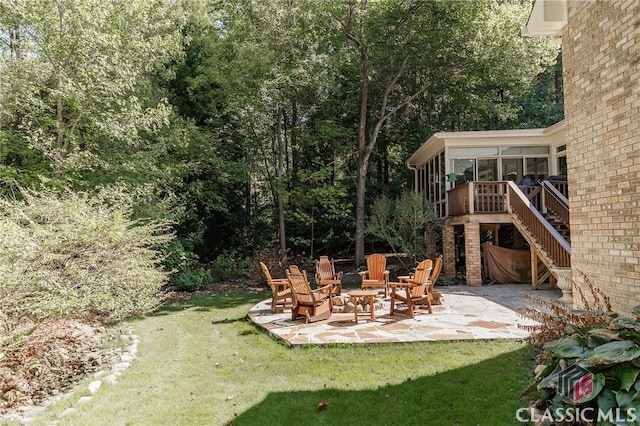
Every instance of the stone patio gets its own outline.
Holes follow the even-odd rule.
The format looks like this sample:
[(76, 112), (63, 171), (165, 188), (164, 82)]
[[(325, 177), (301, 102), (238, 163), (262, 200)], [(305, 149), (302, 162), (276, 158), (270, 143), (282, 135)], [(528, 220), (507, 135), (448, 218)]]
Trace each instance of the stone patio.
[(511, 285), (497, 284), (479, 287), (460, 286), (438, 287), (442, 294), (442, 305), (433, 306), (433, 315), (422, 309), (418, 310), (414, 318), (399, 315), (389, 316), (390, 305), (389, 298), (382, 300), (382, 309), (375, 309), (375, 320), (371, 320), (368, 313), (360, 313), (358, 324), (354, 323), (354, 313), (335, 313), (327, 320), (305, 325), (303, 318), (292, 322), (290, 311), (275, 314), (270, 311), (270, 299), (257, 303), (249, 312), (249, 318), (255, 323), (282, 339), (294, 345), (342, 343), (380, 343), (478, 339), (522, 339), (528, 337), (528, 332), (522, 329), (520, 325), (534, 325), (534, 321), (524, 316), (527, 307), (533, 306), (531, 301), (525, 298), (526, 293), (538, 299), (548, 300), (557, 299), (562, 295), (559, 289), (544, 289), (532, 290), (530, 285), (517, 284)]

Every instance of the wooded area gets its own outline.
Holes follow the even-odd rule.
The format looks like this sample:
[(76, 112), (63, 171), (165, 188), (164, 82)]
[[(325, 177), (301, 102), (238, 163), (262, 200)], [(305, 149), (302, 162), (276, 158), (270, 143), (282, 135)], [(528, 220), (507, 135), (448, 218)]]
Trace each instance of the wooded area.
[(21, 198), (21, 189), (85, 192), (99, 198), (112, 189), (133, 203), (133, 219), (170, 221), (177, 238), (168, 246), (168, 267), (188, 269), (199, 263), (231, 261), (279, 252), (308, 257), (346, 253), (362, 264), (367, 239), (367, 218), (373, 201), (381, 196), (393, 199), (412, 189), (413, 172), (404, 165), (410, 154), (435, 131), (545, 127), (562, 119), (562, 81), (559, 48), (543, 38), (522, 38), (519, 31), (532, 7), (529, 0), (343, 0), (182, 0), (1, 0), (0, 11), (0, 191), (6, 202)]

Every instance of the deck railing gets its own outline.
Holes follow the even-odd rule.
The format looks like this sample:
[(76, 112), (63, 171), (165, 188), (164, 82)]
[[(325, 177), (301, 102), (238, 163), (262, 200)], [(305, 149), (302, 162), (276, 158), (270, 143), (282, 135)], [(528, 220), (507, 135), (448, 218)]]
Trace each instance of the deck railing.
[(448, 216), (459, 216), (469, 214), (471, 214), (470, 201), (474, 199), (470, 197), (470, 190), (473, 191), (472, 187), (474, 182), (468, 182), (452, 189), (447, 192)]
[[(542, 183), (544, 203), (545, 208), (559, 218), (566, 226), (570, 226), (569, 204), (568, 200), (561, 191), (554, 182), (544, 181)], [(564, 186), (565, 190), (566, 186)]]
[(569, 199), (568, 186), (568, 182), (565, 180), (559, 181), (561, 180), (546, 180), (542, 182), (547, 182), (552, 186), (568, 200)]
[[(508, 213), (507, 190), (507, 181), (472, 181), (459, 186), (453, 189), (448, 191), (447, 196), (449, 216), (454, 216), (481, 213)], [(518, 187), (536, 207), (539, 208), (540, 199), (539, 195), (541, 190), (540, 186)]]
[(473, 183), (473, 204), (475, 213), (494, 213), (507, 212), (507, 201), (506, 182), (502, 181), (477, 181)]
[[(447, 192), (449, 216), (483, 213), (512, 213), (517, 215), (522, 224), (528, 228), (530, 232), (557, 267), (570, 267), (571, 248), (569, 244), (546, 220), (540, 212), (541, 203), (549, 203), (553, 197), (552, 208), (557, 215), (556, 210), (561, 211), (562, 195), (558, 190), (549, 190), (552, 195), (539, 197), (542, 190), (540, 186), (532, 187), (518, 187), (513, 181), (474, 181), (459, 186)], [(558, 216), (565, 220), (564, 211)], [(566, 220), (568, 225), (568, 206), (566, 212)]]
[(536, 239), (538, 243), (557, 267), (570, 267), (571, 249), (569, 244), (545, 219), (542, 215), (523, 194), (513, 182), (508, 182), (508, 187), (509, 203), (511, 212), (518, 216), (523, 225), (527, 227), (532, 236)]

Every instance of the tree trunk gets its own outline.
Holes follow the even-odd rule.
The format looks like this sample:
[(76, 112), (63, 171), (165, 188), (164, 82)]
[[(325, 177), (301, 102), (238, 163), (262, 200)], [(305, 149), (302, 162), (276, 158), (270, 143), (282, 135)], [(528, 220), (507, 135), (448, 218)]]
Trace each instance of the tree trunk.
[(13, 64), (17, 63), (17, 62), (20, 57), (20, 45), (19, 47), (20, 39), (20, 31), (17, 25), (15, 27), (10, 29), (9, 33), (10, 53), (11, 63)]
[(282, 133), (282, 124), (283, 114), (282, 107), (278, 105), (277, 110), (276, 137), (276, 141), (278, 149), (278, 160), (276, 176), (277, 184), (277, 190), (278, 226), (278, 233), (280, 245), (281, 256), (286, 256), (287, 247), (286, 245), (285, 222), (285, 214), (283, 196), (284, 189), (282, 183), (284, 172), (284, 162), (285, 158), (284, 139)]
[[(364, 39), (364, 18), (360, 25), (359, 44), (361, 56), (361, 73), (360, 96), (361, 100), (360, 105), (358, 141), (358, 163), (357, 167), (358, 171), (357, 183), (355, 220), (356, 230), (354, 261), (356, 266), (362, 265), (364, 261), (365, 211), (364, 207), (366, 192), (366, 181), (369, 156), (367, 152), (366, 136), (367, 116), (369, 69), (368, 47)], [(362, 0), (361, 6), (363, 10), (366, 9), (366, 0)]]

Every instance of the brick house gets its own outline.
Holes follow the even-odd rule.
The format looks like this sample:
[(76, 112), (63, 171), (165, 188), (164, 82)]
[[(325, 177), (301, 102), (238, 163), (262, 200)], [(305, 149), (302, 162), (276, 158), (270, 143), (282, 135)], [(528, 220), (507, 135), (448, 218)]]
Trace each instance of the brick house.
[(529, 19), (523, 30), (524, 35), (552, 37), (561, 41), (563, 59), (567, 160), (570, 200), (571, 240), (571, 266), (576, 284), (584, 286), (583, 274), (609, 296), (615, 310), (627, 314), (640, 302), (640, 0), (593, 0), (589, 1), (535, 0)]

